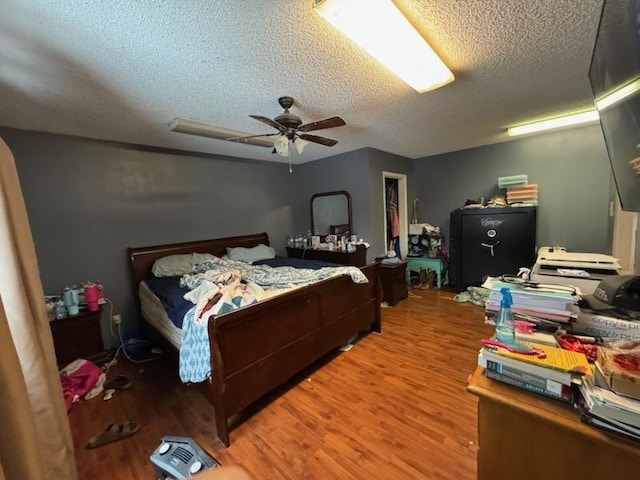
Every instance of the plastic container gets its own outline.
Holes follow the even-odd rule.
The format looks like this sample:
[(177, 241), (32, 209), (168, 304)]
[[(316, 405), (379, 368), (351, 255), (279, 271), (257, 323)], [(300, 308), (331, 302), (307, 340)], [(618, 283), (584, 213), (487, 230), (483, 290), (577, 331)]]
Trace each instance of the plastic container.
[(501, 306), (496, 320), (495, 339), (506, 344), (515, 344), (515, 330), (514, 317), (511, 308), (513, 301), (508, 287), (503, 287), (501, 290), (502, 297)]

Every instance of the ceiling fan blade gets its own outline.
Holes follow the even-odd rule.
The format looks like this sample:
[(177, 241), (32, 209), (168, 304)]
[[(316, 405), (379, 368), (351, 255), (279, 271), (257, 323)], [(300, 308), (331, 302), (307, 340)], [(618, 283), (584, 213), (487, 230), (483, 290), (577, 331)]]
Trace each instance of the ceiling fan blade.
[(255, 138), (266, 137), (280, 135), (280, 133), (270, 133), (266, 134), (260, 134), (243, 136), (231, 137), (225, 138), (224, 140), (228, 141), (232, 141), (241, 142), (244, 140)]
[(255, 119), (268, 125), (278, 130), (279, 132), (284, 133), (286, 132), (287, 128), (283, 125), (278, 122), (267, 117), (256, 115), (249, 115), (250, 117)]
[(305, 124), (297, 128), (298, 131), (305, 132), (336, 127), (343, 126), (347, 123), (340, 117), (335, 116), (314, 122)]
[(299, 137), (304, 140), (315, 143), (320, 144), (327, 146), (335, 146), (338, 142), (337, 140), (310, 134), (302, 134), (298, 134), (298, 138)]

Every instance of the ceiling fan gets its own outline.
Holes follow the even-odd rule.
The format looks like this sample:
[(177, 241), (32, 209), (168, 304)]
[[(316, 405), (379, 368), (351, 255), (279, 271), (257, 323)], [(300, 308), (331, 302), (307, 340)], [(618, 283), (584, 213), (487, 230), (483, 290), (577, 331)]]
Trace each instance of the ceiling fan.
[(334, 139), (306, 133), (312, 131), (342, 126), (346, 125), (345, 121), (341, 118), (336, 116), (314, 122), (303, 124), (301, 119), (297, 115), (290, 113), (289, 109), (294, 105), (294, 98), (287, 96), (283, 96), (278, 99), (279, 104), (285, 111), (273, 119), (264, 116), (256, 115), (249, 116), (276, 129), (278, 133), (271, 133), (245, 136), (231, 137), (226, 138), (226, 140), (233, 141), (245, 141), (252, 138), (263, 137), (277, 136), (274, 142), (274, 148), (273, 152), (283, 156), (288, 156), (289, 152), (289, 142), (291, 142), (299, 153), (303, 151), (308, 142), (315, 143), (330, 147), (335, 145), (339, 142)]

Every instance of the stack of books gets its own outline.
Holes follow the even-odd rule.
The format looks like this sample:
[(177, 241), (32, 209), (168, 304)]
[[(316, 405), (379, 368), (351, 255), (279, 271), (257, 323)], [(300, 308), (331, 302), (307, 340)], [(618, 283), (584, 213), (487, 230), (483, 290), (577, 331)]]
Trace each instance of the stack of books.
[(528, 355), (511, 352), (501, 347), (492, 347), (486, 346), (481, 349), (478, 358), (478, 364), (485, 369), (485, 375), (489, 378), (558, 400), (573, 404), (576, 399), (574, 386), (581, 385), (585, 377), (591, 375), (591, 371), (586, 356), (580, 353), (540, 344), (530, 344), (546, 353), (546, 358), (540, 358), (534, 355)]

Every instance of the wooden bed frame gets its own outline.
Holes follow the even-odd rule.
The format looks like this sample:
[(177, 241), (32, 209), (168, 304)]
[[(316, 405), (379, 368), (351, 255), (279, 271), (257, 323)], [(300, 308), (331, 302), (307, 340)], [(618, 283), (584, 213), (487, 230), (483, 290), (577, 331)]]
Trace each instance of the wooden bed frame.
[[(206, 383), (205, 394), (215, 409), (215, 419), (218, 437), (225, 446), (229, 446), (229, 419), (247, 406), (336, 348), (358, 333), (365, 330), (381, 332), (381, 315), (380, 311), (381, 293), (377, 273), (377, 263), (361, 268), (370, 281), (366, 284), (355, 284), (347, 275), (325, 280), (306, 286), (257, 304), (212, 318), (208, 324), (211, 352), (212, 379)], [(269, 245), (267, 233), (251, 235), (157, 246), (128, 248), (136, 299), (138, 296), (138, 285), (150, 272), (155, 260), (167, 255), (196, 252), (223, 256), (227, 247), (251, 247), (260, 244)]]

